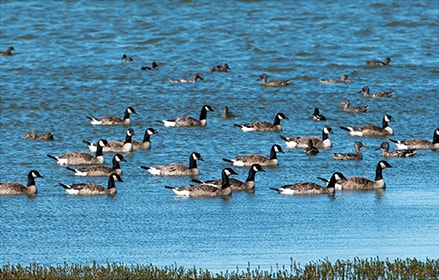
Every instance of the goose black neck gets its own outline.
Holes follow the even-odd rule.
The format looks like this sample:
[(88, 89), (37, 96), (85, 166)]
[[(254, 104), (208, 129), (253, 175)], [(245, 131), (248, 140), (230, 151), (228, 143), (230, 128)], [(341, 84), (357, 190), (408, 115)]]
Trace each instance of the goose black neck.
[(98, 141), (96, 151), (96, 157), (101, 156), (103, 156), (103, 145), (102, 147)]
[(144, 137), (143, 138), (143, 142), (149, 142), (150, 141), (150, 137), (151, 135), (147, 132), (149, 131), (145, 131)]
[(277, 154), (274, 147), (272, 147), (270, 153), (270, 159), (277, 159)]
[(27, 185), (27, 187), (34, 185), (35, 185), (35, 178), (34, 178), (32, 173), (31, 172), (28, 176)]
[(124, 121), (130, 118), (130, 112), (129, 114), (128, 110), (125, 110), (123, 119)]
[(191, 155), (189, 161), (189, 169), (192, 169), (197, 168), (197, 163), (195, 159), (194, 160), (193, 155)]
[(383, 172), (382, 174), (383, 169), (380, 164), (381, 163), (379, 163), (376, 168), (376, 172), (375, 181), (383, 179)]
[(207, 111), (205, 107), (203, 107), (200, 113), (199, 121), (200, 119), (200, 121), (202, 120), (206, 120), (207, 118)]
[(384, 117), (382, 123), (382, 127), (383, 129), (387, 127), (388, 127), (388, 121), (386, 121), (386, 117)]
[(328, 139), (328, 133), (326, 133), (323, 129), (322, 134), (322, 140), (324, 140)]
[(433, 142), (432, 143), (434, 144), (439, 143), (439, 133), (438, 135), (437, 130), (435, 130), (433, 137)]
[(120, 164), (118, 160), (116, 160), (115, 156), (112, 161), (112, 169), (120, 169)]
[(281, 121), (281, 120), (277, 114), (276, 117), (274, 119), (273, 125), (276, 126), (276, 125), (280, 125)]
[(126, 134), (125, 143), (131, 143), (132, 141), (132, 137), (131, 133), (128, 133)]
[(223, 170), (222, 175), (222, 182), (221, 189), (226, 189), (224, 188), (230, 187), (229, 177)]
[(110, 175), (108, 181), (108, 187), (107, 187), (108, 189), (115, 188), (116, 188), (115, 182), (113, 176), (114, 175)]
[(256, 171), (253, 168), (252, 166), (249, 171), (248, 176), (246, 180), (246, 182), (256, 181), (255, 180)]

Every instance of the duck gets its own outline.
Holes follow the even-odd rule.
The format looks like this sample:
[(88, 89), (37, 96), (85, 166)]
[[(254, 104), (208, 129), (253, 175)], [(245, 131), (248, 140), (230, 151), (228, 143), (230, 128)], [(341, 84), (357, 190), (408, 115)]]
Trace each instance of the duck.
[(313, 114), (312, 119), (316, 121), (325, 121), (327, 120), (325, 116), (321, 114), (320, 113), (319, 109), (317, 108), (315, 108)]
[(158, 65), (154, 60), (149, 68), (149, 66), (145, 66), (141, 67), (141, 70), (156, 70), (158, 67)]
[(334, 79), (324, 79), (320, 80), (321, 83), (326, 84), (334, 84), (347, 83), (351, 83), (351, 80), (348, 75), (345, 74), (341, 76), (340, 80)]
[(244, 132), (254, 131), (265, 132), (277, 132), (282, 130), (281, 124), (281, 120), (288, 119), (288, 118), (284, 113), (278, 112), (280, 113), (277, 113), (274, 119), (273, 123), (268, 122), (264, 121), (259, 121), (251, 123), (243, 124), (234, 124), (234, 126), (238, 127)]
[(137, 114), (133, 107), (127, 107), (124, 112), (124, 116), (123, 119), (117, 116), (105, 116), (97, 118), (93, 117), (87, 116), (88, 119), (90, 119), (92, 125), (129, 125), (131, 122), (130, 115), (133, 114)]
[(10, 56), (14, 54), (11, 52), (15, 50), (14, 47), (11, 46), (9, 47), (4, 51), (0, 51), (0, 56)]
[(121, 177), (121, 176), (113, 172), (108, 178), (108, 183), (106, 188), (102, 185), (94, 182), (83, 183), (79, 183), (67, 185), (62, 183), (58, 184), (63, 187), (68, 194), (73, 195), (116, 195), (117, 191), (115, 182), (124, 182)]
[(333, 155), (333, 159), (336, 160), (362, 160), (362, 154), (360, 148), (368, 149), (369, 148), (362, 143), (363, 142), (357, 141), (354, 144), (355, 153), (334, 153)]
[(128, 56), (125, 54), (123, 54), (122, 59), (123, 62), (132, 62), (133, 60), (133, 58)]
[(230, 110), (228, 106), (224, 106), (223, 110), (223, 114), (222, 112), (221, 117), (225, 119), (229, 119), (235, 117), (235, 116)]
[(199, 175), (199, 170), (197, 166), (197, 161), (199, 160), (204, 161), (200, 153), (196, 152), (191, 152), (189, 159), (189, 165), (185, 165), (180, 163), (173, 163), (165, 165), (151, 166), (141, 166), (141, 168), (147, 170), (150, 174), (160, 176), (195, 176)]
[(205, 183), (206, 184), (193, 185), (189, 185), (178, 187), (165, 186), (165, 188), (170, 189), (178, 196), (187, 197), (221, 197), (228, 196), (232, 194), (232, 190), (229, 179), (229, 176), (233, 175), (238, 174), (236, 171), (231, 168), (224, 168), (221, 173), (222, 179), (220, 185), (209, 184)]
[(236, 156), (232, 159), (230, 159), (222, 158), (222, 160), (230, 163), (235, 166), (245, 167), (246, 166), (251, 166), (254, 164), (259, 164), (262, 166), (275, 166), (279, 165), (279, 162), (277, 157), (277, 153), (284, 153), (280, 145), (275, 144), (271, 147), (270, 151), (270, 155), (269, 157), (259, 154), (252, 154), (240, 156)]
[(225, 65), (218, 65), (211, 68), (211, 71), (214, 72), (227, 72), (232, 69), (230, 69), (228, 64), (223, 64)]
[(158, 134), (158, 132), (153, 128), (147, 128), (145, 131), (144, 136), (142, 142), (136, 141), (137, 140), (132, 140), (133, 150), (148, 150), (151, 148), (151, 144), (150, 139), (151, 135)]
[(385, 114), (382, 121), (382, 126), (371, 125), (367, 125), (356, 127), (348, 127), (340, 126), (340, 128), (349, 132), (349, 135), (354, 136), (389, 136), (393, 135), (393, 130), (389, 125), (388, 123), (394, 120), (391, 115), (387, 114)]
[(379, 98), (383, 97), (387, 98), (390, 97), (395, 94), (395, 91), (383, 91), (371, 94), (370, 93), (370, 89), (368, 86), (364, 86), (358, 93), (363, 93), (363, 97), (374, 98)]
[(345, 180), (338, 181), (342, 190), (370, 190), (385, 189), (386, 183), (383, 177), (382, 170), (388, 168), (392, 167), (386, 160), (382, 160), (378, 162), (376, 168), (376, 172), (375, 179), (371, 180), (367, 178), (358, 176), (349, 177)]
[(414, 150), (399, 150), (389, 151), (390, 147), (389, 143), (384, 141), (385, 142), (382, 142), (380, 146), (376, 148), (376, 150), (383, 149), (382, 153), (382, 157), (389, 158), (387, 157), (398, 158), (406, 158), (413, 157), (417, 154), (416, 153)]
[(351, 102), (347, 99), (345, 99), (337, 106), (343, 106), (343, 111), (346, 112), (354, 113), (359, 112), (367, 112), (369, 108), (369, 106), (363, 106), (353, 107), (349, 107), (350, 103)]
[(313, 182), (307, 182), (285, 185), (279, 188), (275, 188), (269, 187), (280, 194), (289, 195), (312, 195), (327, 194), (333, 196), (335, 193), (336, 188), (335, 187), (337, 181), (342, 180), (346, 180), (346, 177), (340, 172), (335, 172), (331, 177), (326, 187), (320, 185)]
[(121, 154), (117, 153), (113, 156), (112, 163), (112, 167), (104, 165), (95, 165), (87, 167), (78, 168), (66, 167), (66, 169), (74, 172), (74, 175), (79, 176), (91, 176), (95, 177), (102, 176), (109, 176), (113, 173), (120, 175), (122, 175), (122, 170), (120, 164), (120, 162), (126, 162), (126, 159)]
[(287, 80), (277, 80), (267, 81), (268, 76), (266, 75), (268, 74), (261, 74), (258, 79), (258, 80), (262, 80), (262, 85), (266, 87), (281, 87), (290, 85), (292, 82), (292, 80), (291, 79)]
[(201, 76), (202, 75), (198, 73), (193, 75), (191, 80), (185, 79), (171, 79), (170, 81), (173, 83), (194, 83), (198, 81), (199, 80), (203, 80), (205, 79)]
[[(126, 132), (126, 137), (124, 141), (116, 140), (107, 140), (107, 145), (103, 147), (103, 152), (122, 152), (126, 153), (131, 152), (133, 151), (132, 136), (136, 134), (135, 133), (133, 129), (129, 128)], [(97, 147), (95, 143), (90, 142), (86, 140), (82, 140), (82, 142), (86, 144), (91, 152), (95, 152), (97, 151)]]
[(36, 135), (38, 134), (33, 130), (30, 130), (24, 137), (25, 140), (31, 138), (35, 140), (44, 141), (53, 141), (54, 139), (54, 138), (53, 134), (49, 132), (50, 133), (40, 135)]
[(369, 60), (365, 62), (369, 65), (388, 66), (389, 66), (391, 61), (391, 58), (390, 57), (386, 57), (384, 61), (374, 60)]
[(430, 141), (426, 139), (412, 139), (400, 140), (388, 139), (393, 142), (394, 142), (398, 150), (411, 150), (415, 149), (417, 150), (430, 149), (435, 150), (439, 149), (439, 128), (436, 128), (433, 134), (433, 141)]
[(165, 127), (192, 127), (199, 126), (203, 127), (206, 126), (207, 122), (207, 112), (212, 111), (214, 111), (211, 106), (207, 105), (204, 105), (201, 109), (199, 119), (189, 116), (184, 116), (174, 119), (163, 120), (161, 121)]
[(318, 148), (313, 145), (313, 143), (312, 139), (308, 139), (308, 146), (304, 149), (304, 153), (308, 155), (315, 155), (319, 153), (319, 152)]
[(18, 182), (6, 182), (0, 183), (0, 195), (15, 195), (20, 194), (33, 195), (37, 194), (37, 189), (35, 181), (35, 178), (45, 178), (36, 170), (32, 170), (28, 172), (27, 180), (27, 184), (26, 186)]
[(329, 134), (333, 134), (333, 129), (329, 126), (324, 126), (322, 130), (322, 138), (319, 138), (315, 136), (311, 136), (287, 137), (280, 135), (280, 138), (285, 141), (286, 147), (289, 148), (307, 148), (308, 146), (308, 140), (312, 140), (313, 144), (314, 147), (319, 148), (325, 148), (323, 149), (331, 148), (332, 146), (331, 140), (329, 138)]
[(102, 152), (103, 148), (109, 143), (104, 139), (99, 139), (96, 144), (97, 148), (95, 155), (90, 154), (85, 152), (71, 152), (63, 154), (59, 156), (55, 156), (47, 154), (48, 157), (54, 159), (58, 165), (92, 165), (96, 164), (96, 165), (104, 163), (103, 150)]

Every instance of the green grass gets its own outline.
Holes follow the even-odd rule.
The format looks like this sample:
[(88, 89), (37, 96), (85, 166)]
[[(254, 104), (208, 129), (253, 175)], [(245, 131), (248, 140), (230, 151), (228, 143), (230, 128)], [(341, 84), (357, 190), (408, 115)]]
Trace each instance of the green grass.
[(302, 267), (292, 259), (289, 267), (273, 268), (269, 271), (260, 270), (259, 268), (253, 269), (249, 265), (246, 270), (228, 271), (213, 274), (207, 270), (198, 269), (194, 267), (187, 269), (175, 265), (161, 268), (151, 265), (129, 265), (107, 262), (104, 266), (94, 262), (90, 264), (69, 264), (65, 263), (61, 265), (43, 265), (36, 263), (32, 263), (26, 266), (5, 264), (0, 269), (0, 279), (43, 279), (47, 280), (56, 279), (104, 279), (108, 280), (115, 279), (296, 279), (439, 279), (439, 259), (427, 259), (423, 261), (415, 259), (397, 259), (392, 261), (388, 260), (383, 261), (378, 258), (364, 259), (355, 258), (354, 260), (338, 260), (333, 263), (328, 260), (321, 260), (309, 263)]

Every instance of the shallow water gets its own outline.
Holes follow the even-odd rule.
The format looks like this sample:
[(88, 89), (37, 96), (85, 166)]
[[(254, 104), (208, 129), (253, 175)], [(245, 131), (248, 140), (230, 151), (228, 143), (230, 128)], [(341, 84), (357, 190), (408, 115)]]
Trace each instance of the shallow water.
[[(383, 171), (388, 188), (383, 192), (337, 192), (334, 200), (326, 196), (308, 197), (281, 196), (268, 188), (304, 181), (319, 182), (315, 176), (328, 177), (338, 170), (347, 176), (358, 175), (373, 178), (376, 163), (383, 158), (375, 149), (385, 138), (353, 138), (337, 127), (344, 125), (380, 124), (385, 112), (393, 116), (394, 139), (417, 138), (432, 139), (433, 131), (438, 127), (439, 3), (435, 1), (355, 2), (312, 1), (284, 3), (251, 1), (200, 2), (196, 1), (162, 2), (127, 1), (108, 4), (103, 2), (1, 1), (1, 49), (14, 45), (16, 55), (1, 58), (1, 125), (0, 137), (2, 162), (1, 181), (25, 181), (29, 169), (37, 169), (45, 177), (37, 181), (39, 195), (32, 198), (21, 196), (0, 197), (0, 263), (48, 263), (105, 261), (142, 264), (195, 266), (215, 270), (232, 270), (250, 265), (266, 268), (290, 264), (291, 258), (303, 264), (311, 260), (378, 256), (382, 258), (439, 257), (439, 235), (438, 152), (419, 151), (414, 159), (387, 159), (393, 167)], [(272, 119), (279, 110), (290, 118), (282, 122), (284, 135), (320, 135), (325, 123), (334, 128), (333, 149), (323, 150), (316, 156), (306, 156), (301, 149), (290, 149), (279, 155), (280, 165), (256, 176), (256, 191), (252, 194), (235, 192), (230, 199), (178, 199), (165, 185), (178, 186), (190, 183), (190, 178), (153, 177), (138, 166), (187, 161), (191, 151), (199, 151), (205, 160), (199, 163), (200, 179), (217, 178), (227, 164), (220, 158), (249, 153), (267, 154), (274, 143), (285, 146), (278, 133), (243, 133), (232, 124)], [(127, 106), (133, 106), (139, 114), (131, 117), (136, 140), (141, 140), (146, 127), (154, 127), (160, 134), (152, 136), (152, 149), (127, 155), (128, 162), (122, 164), (124, 183), (117, 183), (118, 193), (115, 197), (76, 197), (67, 195), (58, 183), (97, 181), (106, 184), (107, 178), (80, 178), (54, 163), (46, 154), (58, 155), (70, 151), (88, 151), (82, 140), (123, 139), (127, 127), (92, 127), (85, 116), (121, 115)], [(208, 125), (204, 128), (167, 128), (155, 121), (187, 114), (197, 117), (203, 104), (210, 104), (216, 111), (208, 113)], [(370, 149), (363, 151), (363, 161), (343, 162), (331, 160), (332, 152), (351, 152), (355, 140), (361, 140)], [(257, 76), (266, 72), (270, 79), (293, 79), (293, 85), (283, 88), (263, 88)], [(389, 99), (366, 99), (356, 92), (367, 84), (372, 91), (393, 90), (397, 93)], [(345, 114), (337, 105), (345, 98), (351, 99), (352, 106), (370, 105), (369, 113)], [(56, 140), (52, 142), (23, 141), (23, 137), (31, 128), (40, 133), (53, 132)], [(322, 85), (318, 79), (339, 77), (347, 73), (353, 82), (345, 85)], [(193, 84), (171, 84), (170, 78), (189, 78), (198, 71), (206, 80)], [(371, 59), (382, 59), (392, 57), (391, 67), (370, 67), (364, 61)], [(310, 120), (315, 106), (329, 119), (324, 123)], [(228, 63), (232, 71), (228, 73), (210, 72), (211, 66)], [(226, 104), (237, 117), (225, 121), (219, 115)], [(160, 66), (158, 71), (140, 71), (141, 66), (149, 66), (153, 60)], [(247, 169), (237, 167), (238, 179), (245, 180)], [(133, 63), (122, 63), (121, 58), (124, 53), (135, 58)], [(111, 154), (106, 154), (106, 161), (110, 164)]]

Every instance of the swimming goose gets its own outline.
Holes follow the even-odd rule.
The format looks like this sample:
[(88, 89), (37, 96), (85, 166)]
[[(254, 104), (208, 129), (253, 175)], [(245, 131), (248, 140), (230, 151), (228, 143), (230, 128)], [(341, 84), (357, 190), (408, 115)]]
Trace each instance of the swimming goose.
[(399, 140), (390, 139), (390, 141), (394, 142), (399, 150), (426, 149), (435, 149), (433, 150), (439, 149), (439, 128), (437, 128), (434, 132), (433, 136), (433, 140), (432, 142), (428, 140), (424, 139), (417, 139)]
[(358, 93), (363, 93), (363, 97), (374, 98), (387, 97), (391, 97), (394, 93), (395, 95), (395, 91), (383, 91), (371, 94), (370, 93), (370, 89), (368, 86), (364, 86)]
[(222, 118), (226, 119), (233, 118), (235, 115), (231, 112), (230, 111), (228, 106), (224, 106), (223, 111), (223, 113), (221, 115)]
[[(125, 153), (133, 151), (132, 136), (135, 135), (133, 128), (129, 128), (126, 132), (126, 137), (124, 141), (116, 140), (109, 140), (107, 141), (107, 145), (103, 147), (103, 152), (125, 152)], [(96, 152), (97, 148), (96, 144), (90, 142), (86, 140), (82, 140), (82, 142), (86, 144), (91, 152)]]
[(342, 180), (346, 180), (345, 176), (339, 172), (335, 172), (331, 177), (329, 182), (326, 187), (320, 185), (313, 182), (307, 182), (285, 185), (279, 188), (269, 188), (281, 194), (290, 195), (312, 195), (325, 194), (334, 195), (335, 191), (335, 185), (337, 181)]
[(199, 175), (199, 170), (197, 166), (197, 160), (205, 161), (198, 152), (192, 152), (189, 158), (189, 166), (179, 163), (173, 163), (165, 165), (151, 166), (141, 166), (141, 168), (146, 169), (149, 173), (153, 175), (166, 176), (194, 176)]
[(205, 79), (201, 76), (202, 75), (198, 73), (193, 75), (191, 80), (185, 79), (171, 79), (170, 81), (173, 83), (194, 83), (198, 81), (199, 80), (203, 80)]
[(313, 114), (312, 119), (316, 121), (326, 121), (326, 117), (324, 115), (320, 114), (320, 112), (318, 108), (315, 108)]
[(196, 119), (190, 116), (184, 116), (174, 119), (162, 120), (163, 125), (167, 127), (185, 127), (202, 126), (206, 126), (207, 122), (207, 112), (210, 111), (215, 111), (208, 105), (204, 105), (201, 110), (199, 118), (200, 119)]
[(228, 64), (223, 64), (225, 65), (218, 65), (211, 68), (211, 71), (214, 72), (227, 72), (232, 69), (230, 69)]
[(27, 180), (27, 184), (26, 186), (18, 182), (8, 182), (0, 183), (0, 195), (10, 195), (23, 194), (32, 195), (37, 193), (37, 189), (35, 181), (35, 178), (45, 178), (36, 170), (32, 170), (28, 173)]
[(251, 123), (245, 124), (234, 124), (234, 126), (240, 127), (242, 131), (246, 132), (250, 131), (273, 132), (281, 131), (282, 129), (281, 124), (281, 120), (289, 118), (284, 114), (280, 112), (278, 113), (277, 113), (274, 119), (273, 123), (268, 122), (264, 121), (259, 121)]
[(141, 70), (154, 70), (158, 68), (158, 65), (154, 60), (151, 65), (151, 67), (147, 66), (145, 66), (141, 67)]
[(241, 156), (236, 156), (232, 159), (221, 158), (225, 161), (233, 164), (231, 165), (238, 166), (251, 166), (254, 164), (259, 164), (262, 166), (275, 166), (279, 164), (277, 156), (277, 153), (284, 153), (280, 145), (273, 145), (270, 150), (270, 156), (268, 157), (258, 154), (252, 154)]
[(308, 146), (304, 149), (304, 153), (308, 155), (315, 155), (319, 153), (319, 152), (318, 148), (313, 145), (313, 143), (312, 139), (308, 139)]
[(349, 107), (350, 103), (350, 101), (346, 99), (342, 101), (338, 106), (344, 106), (343, 109), (344, 112), (367, 112), (369, 108), (369, 106), (351, 107)]
[(16, 50), (11, 46), (9, 47), (4, 51), (0, 51), (0, 56), (9, 56), (13, 55), (12, 51)]
[(92, 182), (86, 183), (80, 183), (68, 185), (61, 183), (58, 184), (63, 187), (68, 194), (73, 195), (106, 195), (104, 194), (112, 195), (116, 195), (117, 191), (115, 182), (123, 182), (122, 178), (117, 174), (114, 173), (109, 176), (108, 181), (107, 188), (100, 184)]
[(386, 114), (385, 114), (382, 121), (382, 125), (381, 127), (374, 125), (368, 125), (357, 127), (348, 127), (340, 126), (340, 128), (349, 132), (349, 135), (354, 136), (388, 136), (393, 135), (393, 129), (389, 126), (388, 122), (394, 121), (392, 117), (390, 115)]
[(133, 148), (133, 150), (149, 150), (151, 147), (150, 136), (158, 133), (155, 129), (151, 128), (147, 128), (145, 131), (143, 139), (143, 141), (141, 142), (134, 140), (132, 140)]
[(341, 76), (340, 80), (334, 79), (326, 79), (320, 80), (321, 83), (326, 84), (332, 84), (347, 83), (351, 83), (351, 80), (348, 75), (345, 74)]
[(130, 114), (137, 114), (133, 107), (127, 107), (124, 112), (124, 116), (122, 120), (120, 117), (114, 116), (107, 116), (96, 118), (87, 116), (87, 118), (91, 120), (91, 124), (94, 125), (129, 125), (131, 122), (130, 118)]
[(333, 155), (333, 159), (336, 160), (362, 160), (362, 154), (360, 150), (360, 148), (368, 149), (369, 148), (362, 143), (363, 142), (358, 141), (354, 143), (355, 154), (351, 153), (334, 153)]
[(383, 169), (392, 167), (388, 162), (383, 160), (378, 163), (376, 167), (376, 172), (375, 179), (371, 180), (363, 177), (356, 176), (347, 178), (348, 179), (339, 181), (341, 186), (342, 190), (363, 190), (384, 189), (386, 186), (386, 184), (383, 177), (382, 172)]
[(201, 184), (195, 186), (191, 185), (179, 187), (175, 187), (165, 186), (165, 188), (171, 189), (177, 196), (190, 197), (218, 197), (231, 195), (232, 191), (229, 180), (229, 176), (233, 175), (238, 173), (231, 168), (226, 168), (222, 170), (222, 176), (221, 185), (207, 184)]
[(31, 138), (36, 140), (45, 141), (50, 141), (54, 140), (53, 134), (49, 133), (41, 135), (37, 135), (35, 131), (34, 130), (30, 130), (24, 137), (25, 140)]
[(68, 170), (73, 171), (76, 176), (109, 176), (113, 173), (120, 175), (122, 175), (122, 170), (120, 164), (121, 161), (127, 162), (126, 161), (123, 156), (123, 155), (117, 153), (113, 156), (112, 163), (112, 167), (104, 165), (96, 165), (87, 167), (77, 168), (66, 167)]
[(382, 142), (380, 146), (376, 148), (376, 150), (383, 149), (382, 154), (382, 156), (386, 158), (388, 157), (399, 158), (403, 158), (414, 157), (416, 154), (417, 153), (413, 150), (399, 150), (389, 151), (389, 148), (390, 146), (388, 142)]
[(292, 81), (290, 79), (288, 80), (277, 80), (267, 81), (268, 76), (265, 74), (261, 74), (258, 79), (258, 80), (262, 80), (262, 85), (266, 87), (280, 87), (290, 85)]
[(304, 148), (308, 147), (308, 140), (312, 140), (313, 144), (314, 147), (319, 148), (330, 148), (332, 145), (331, 141), (329, 138), (329, 133), (333, 134), (333, 129), (329, 126), (324, 126), (322, 130), (322, 137), (321, 139), (315, 136), (310, 136), (290, 137), (286, 137), (281, 135), (280, 138), (284, 140), (287, 147), (288, 148)]
[(132, 62), (133, 60), (133, 58), (128, 56), (125, 54), (123, 54), (122, 59), (123, 62)]
[(391, 59), (390, 57), (386, 57), (384, 61), (374, 60), (368, 60), (366, 63), (369, 65), (373, 65), (386, 66), (390, 65)]
[(103, 164), (104, 162), (103, 151), (103, 147), (107, 145), (107, 141), (101, 138), (97, 143), (97, 149), (94, 157), (92, 154), (84, 152), (70, 152), (59, 156), (55, 156), (48, 154), (47, 156), (56, 160), (58, 165), (84, 165)]

